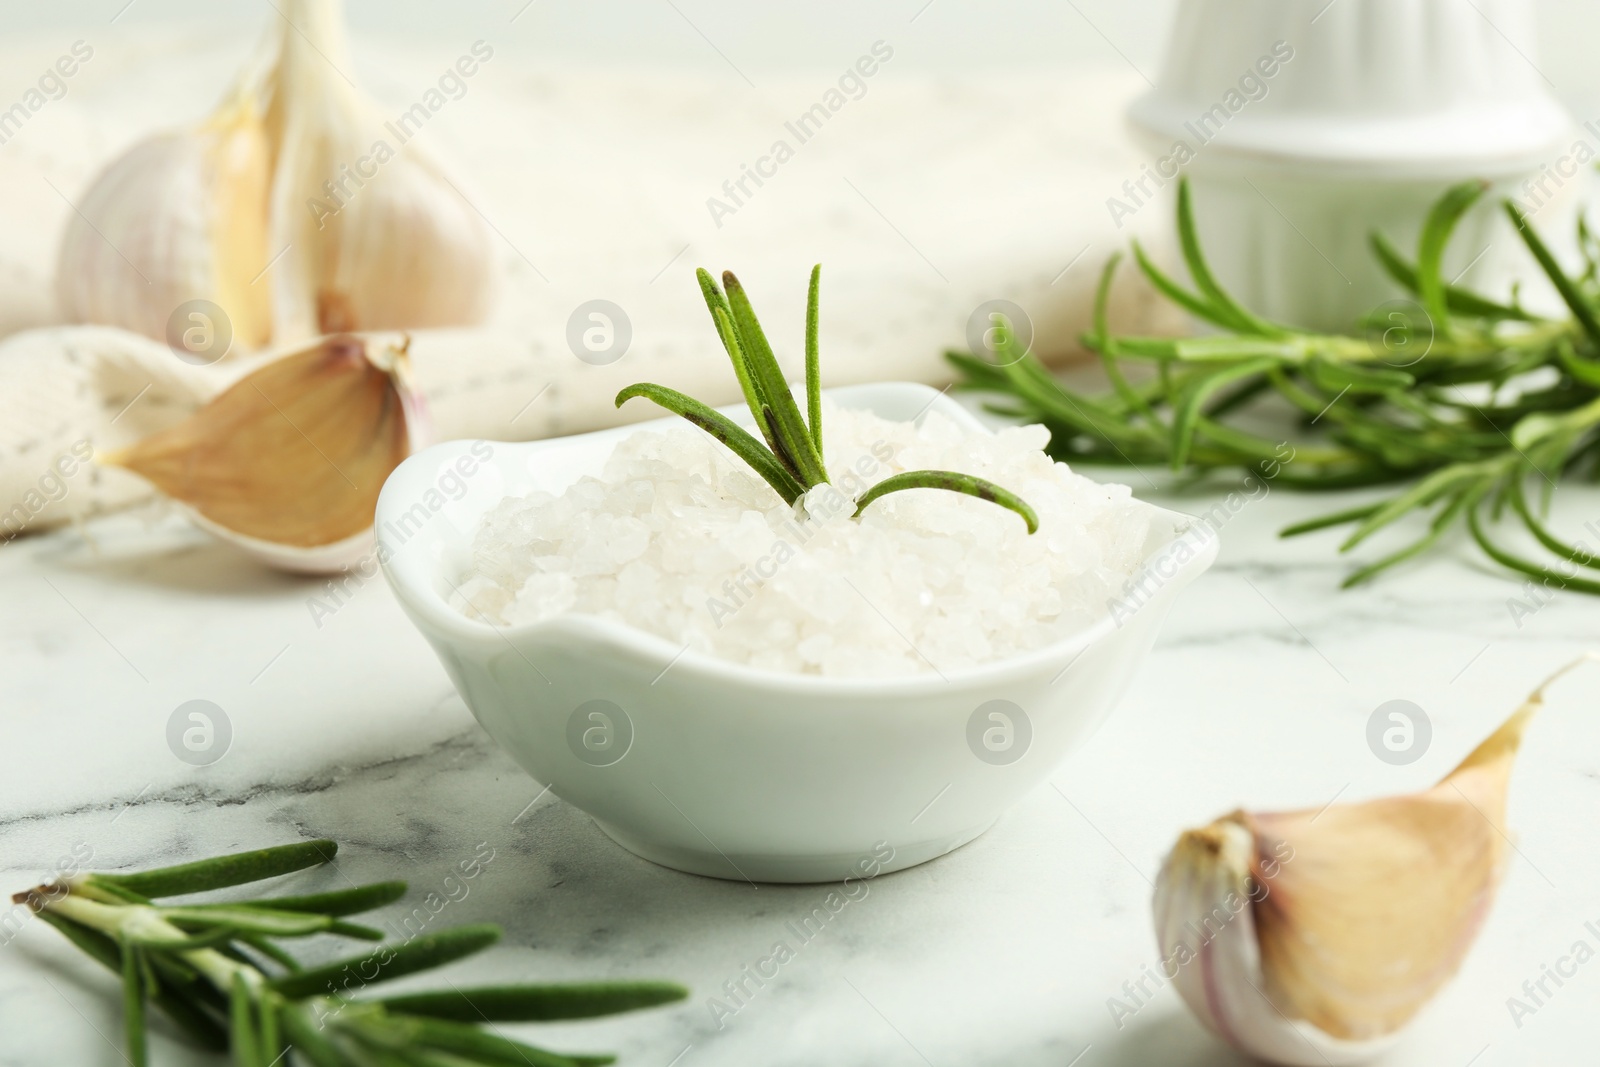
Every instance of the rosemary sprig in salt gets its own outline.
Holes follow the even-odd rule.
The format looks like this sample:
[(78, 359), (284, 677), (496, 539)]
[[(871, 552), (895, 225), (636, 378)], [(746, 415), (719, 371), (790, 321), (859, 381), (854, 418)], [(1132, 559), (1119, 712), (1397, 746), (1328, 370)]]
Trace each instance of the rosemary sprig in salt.
[[(703, 428), (745, 462), (791, 506), (812, 488), (829, 482), (823, 456), (820, 374), (817, 336), (820, 269), (818, 264), (811, 272), (806, 319), (806, 386), (809, 423), (797, 404), (742, 285), (730, 271), (723, 274), (724, 293), (705, 269), (696, 271), (702, 292), (764, 444), (723, 414), (694, 399), (658, 384), (638, 383), (618, 392), (617, 407), (636, 396), (647, 399)], [(932, 488), (960, 493), (995, 503), (1022, 516), (1031, 535), (1038, 529), (1038, 516), (1021, 497), (985, 479), (949, 471), (912, 471), (892, 476), (872, 487), (857, 500), (856, 517), (869, 504), (887, 494), (913, 488)]]

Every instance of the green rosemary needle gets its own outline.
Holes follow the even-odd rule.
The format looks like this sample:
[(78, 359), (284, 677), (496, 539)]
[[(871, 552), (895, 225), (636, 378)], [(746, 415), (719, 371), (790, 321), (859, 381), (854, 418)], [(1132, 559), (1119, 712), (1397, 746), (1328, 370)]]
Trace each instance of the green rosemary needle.
[[(1600, 481), (1600, 240), (1580, 221), (1581, 275), (1567, 273), (1513, 204), (1503, 205), (1519, 235), (1567, 307), (1566, 318), (1549, 318), (1463, 289), (1444, 278), (1441, 264), (1458, 223), (1488, 189), (1478, 181), (1452, 187), (1436, 203), (1422, 227), (1414, 260), (1406, 260), (1382, 234), (1372, 234), (1372, 250), (1384, 271), (1415, 300), (1389, 302), (1348, 334), (1317, 333), (1266, 320), (1243, 307), (1219, 284), (1204, 258), (1195, 226), (1191, 191), (1184, 180), (1177, 196), (1177, 230), (1192, 289), (1165, 274), (1135, 243), (1135, 265), (1157, 291), (1218, 332), (1188, 338), (1113, 336), (1106, 323), (1107, 299), (1120, 256), (1112, 258), (1103, 273), (1086, 345), (1100, 356), (1111, 389), (1095, 395), (1068, 389), (1016, 345), (1004, 320), (996, 319), (997, 359), (949, 352), (967, 388), (1001, 395), (990, 410), (1047, 425), (1054, 457), (1078, 463), (1162, 466), (1193, 475), (1229, 468), (1270, 472), (1274, 483), (1306, 491), (1415, 483), (1379, 502), (1302, 522), (1283, 531), (1284, 537), (1356, 523), (1341, 551), (1348, 551), (1415, 512), (1428, 517), (1422, 534), (1350, 574), (1345, 585), (1362, 582), (1430, 550), (1461, 527), (1493, 562), (1552, 587), (1600, 594), (1600, 579), (1581, 575), (1600, 566), (1590, 549), (1558, 539), (1542, 518), (1561, 478)], [(1507, 508), (1545, 556), (1527, 559), (1496, 539)], [(1293, 426), (1283, 440), (1250, 428), (1274, 412)], [(1138, 385), (1126, 371), (1134, 363), (1154, 368)], [(1526, 497), (1528, 484), (1545, 487), (1536, 507)]]
[[(618, 407), (633, 397), (645, 398), (707, 431), (760, 475), (790, 506), (811, 489), (829, 482), (824, 460), (818, 332), (820, 264), (810, 274), (806, 320), (806, 414), (802, 414), (741, 283), (731, 272), (724, 272), (722, 289), (705, 269), (696, 270), (700, 288), (763, 442), (721, 413), (681, 393), (652, 383), (639, 383), (621, 390), (615, 400)], [(1023, 517), (1030, 535), (1038, 529), (1037, 513), (1019, 496), (985, 479), (950, 471), (917, 471), (898, 474), (875, 484), (856, 501), (855, 518), (873, 501), (892, 492), (915, 488), (932, 488), (955, 492), (996, 503)]]
[(363, 1067), (373, 1064), (569, 1067), (610, 1063), (613, 1057), (555, 1053), (478, 1028), (480, 1023), (581, 1019), (661, 1005), (687, 996), (683, 986), (661, 982), (502, 985), (383, 997), (366, 996), (368, 987), (463, 958), (494, 944), (501, 930), (486, 924), (457, 927), (392, 945), (377, 945), (356, 956), (307, 969), (277, 941), (323, 934), (374, 942), (384, 933), (343, 918), (397, 901), (405, 892), (405, 882), (382, 882), (314, 895), (266, 897), (223, 903), (159, 904), (157, 899), (204, 892), (272, 878), (330, 861), (337, 850), (333, 841), (320, 840), (239, 853), (146, 872), (84, 874), (17, 893), (12, 901), (27, 906), (77, 947), (122, 978), (125, 1054), (134, 1067), (149, 1064), (146, 1007), (152, 1004), (199, 1045), (230, 1054), (235, 1067), (273, 1067), (291, 1054), (314, 1067)]

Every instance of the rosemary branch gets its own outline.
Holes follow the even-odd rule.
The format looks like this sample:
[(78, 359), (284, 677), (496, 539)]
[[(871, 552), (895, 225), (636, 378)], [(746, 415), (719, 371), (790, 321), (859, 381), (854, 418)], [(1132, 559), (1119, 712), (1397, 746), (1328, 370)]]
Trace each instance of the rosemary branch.
[[(1219, 332), (1187, 338), (1117, 336), (1107, 328), (1106, 305), (1120, 257), (1113, 256), (1103, 272), (1086, 346), (1099, 354), (1111, 389), (1095, 395), (1073, 390), (1054, 379), (1031, 354), (1017, 351), (1006, 321), (996, 316), (997, 350), (993, 362), (971, 353), (947, 353), (963, 377), (962, 387), (1001, 395), (989, 410), (1048, 426), (1054, 457), (1079, 463), (1162, 465), (1191, 476), (1228, 468), (1257, 470), (1292, 443), (1294, 461), (1274, 468), (1276, 482), (1305, 491), (1415, 483), (1376, 503), (1301, 522), (1283, 531), (1284, 537), (1356, 523), (1340, 550), (1346, 552), (1415, 512), (1428, 516), (1424, 533), (1347, 576), (1348, 587), (1426, 553), (1460, 527), (1496, 564), (1554, 587), (1600, 594), (1600, 582), (1580, 574), (1600, 567), (1595, 554), (1555, 537), (1544, 522), (1559, 479), (1600, 480), (1600, 243), (1582, 220), (1578, 231), (1583, 273), (1568, 274), (1510, 201), (1503, 206), (1525, 244), (1566, 305), (1567, 318), (1551, 318), (1466, 290), (1445, 280), (1441, 264), (1458, 223), (1488, 190), (1480, 181), (1454, 186), (1434, 205), (1423, 226), (1414, 259), (1408, 260), (1381, 234), (1372, 234), (1371, 247), (1383, 270), (1416, 300), (1383, 305), (1348, 333), (1317, 333), (1270, 321), (1242, 307), (1215, 279), (1200, 248), (1188, 182), (1177, 191), (1177, 229), (1192, 289), (1165, 274), (1135, 242), (1134, 263), (1158, 292)], [(1530, 559), (1506, 549), (1496, 537), (1508, 508), (1546, 555)], [(1246, 427), (1273, 413), (1297, 417), (1287, 442)], [(1125, 371), (1134, 364), (1149, 365), (1155, 373), (1136, 384)], [(1536, 507), (1526, 499), (1529, 482), (1545, 487)]]
[[(697, 269), (697, 280), (752, 416), (765, 444), (721, 413), (681, 393), (653, 383), (639, 383), (623, 389), (615, 398), (618, 407), (633, 397), (643, 397), (699, 426), (732, 451), (791, 505), (816, 486), (830, 483), (823, 458), (820, 361), (818, 351), (820, 264), (812, 268), (808, 292), (805, 339), (807, 410), (803, 416), (741, 283), (731, 272), (724, 272), (722, 289), (705, 269)], [(1038, 529), (1038, 515), (1017, 495), (985, 479), (949, 471), (913, 471), (891, 476), (871, 487), (858, 500), (854, 518), (880, 497), (905, 489), (928, 488), (950, 491), (997, 503), (1023, 517), (1030, 535)]]
[(500, 938), (499, 927), (483, 924), (453, 928), (308, 969), (276, 942), (319, 934), (382, 942), (383, 932), (343, 918), (397, 901), (407, 889), (404, 882), (383, 882), (307, 896), (266, 897), (225, 903), (159, 904), (156, 899), (215, 890), (271, 878), (330, 861), (337, 851), (333, 841), (319, 840), (236, 854), (146, 872), (82, 874), (17, 893), (12, 897), (122, 979), (125, 1053), (135, 1067), (149, 1064), (147, 1006), (152, 1004), (199, 1045), (230, 1054), (235, 1067), (273, 1067), (291, 1054), (314, 1067), (470, 1067), (573, 1067), (611, 1063), (614, 1057), (555, 1053), (479, 1028), (479, 1023), (581, 1019), (654, 1006), (685, 998), (684, 987), (662, 982), (505, 985), (379, 997), (361, 996), (369, 986), (443, 965), (482, 950)]

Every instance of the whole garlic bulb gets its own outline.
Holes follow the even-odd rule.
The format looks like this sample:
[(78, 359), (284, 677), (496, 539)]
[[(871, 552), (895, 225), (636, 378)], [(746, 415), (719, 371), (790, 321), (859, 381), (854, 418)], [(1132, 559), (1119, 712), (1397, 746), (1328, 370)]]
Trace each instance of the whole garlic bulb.
[(1505, 869), (1509, 842), (1504, 826), (1510, 771), (1526, 725), (1543, 700), (1544, 691), (1564, 670), (1545, 682), (1504, 724), (1437, 785), (1421, 793), (1287, 813), (1236, 812), (1180, 836), (1158, 875), (1153, 914), (1165, 973), (1200, 1020), (1226, 1042), (1267, 1062), (1302, 1067), (1337, 1067), (1364, 1062), (1380, 1054), (1457, 970), (1487, 915)]
[(120, 326), (156, 339), (164, 339), (172, 311), (187, 301), (206, 298), (227, 309), (235, 340), (250, 349), (266, 343), (271, 335), (270, 282), (250, 283), (267, 261), (267, 220), (271, 151), (259, 106), (251, 93), (239, 93), (194, 130), (159, 134), (141, 142), (110, 164), (90, 188), (66, 230), (59, 261), (58, 288), (63, 310), (73, 321)]
[(69, 222), (59, 257), (57, 284), (62, 308), (72, 320), (121, 326), (168, 342), (168, 320), (180, 305), (199, 298), (217, 304), (231, 321), (236, 350), (286, 345), (329, 333), (477, 324), (487, 315), (493, 287), (492, 246), (488, 226), (436, 160), (411, 138), (401, 139), (364, 94), (347, 80), (351, 68), (339, 0), (282, 0), (267, 46), (268, 61), (254, 65), (217, 113), (195, 128), (156, 135), (133, 146), (98, 175)]

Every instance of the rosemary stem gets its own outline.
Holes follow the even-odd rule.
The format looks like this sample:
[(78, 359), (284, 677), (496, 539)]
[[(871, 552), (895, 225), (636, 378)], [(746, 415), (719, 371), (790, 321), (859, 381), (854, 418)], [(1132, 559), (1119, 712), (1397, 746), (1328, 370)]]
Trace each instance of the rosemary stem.
[[(88, 899), (71, 892), (53, 901), (43, 901), (41, 906), (73, 921), (108, 934), (121, 941), (131, 938), (145, 938), (177, 941), (189, 937), (186, 932), (164, 919), (157, 908), (148, 905), (108, 904)], [(177, 953), (225, 995), (231, 990), (236, 977), (242, 978), (252, 991), (260, 990), (267, 978), (257, 969), (209, 948), (201, 948)]]

